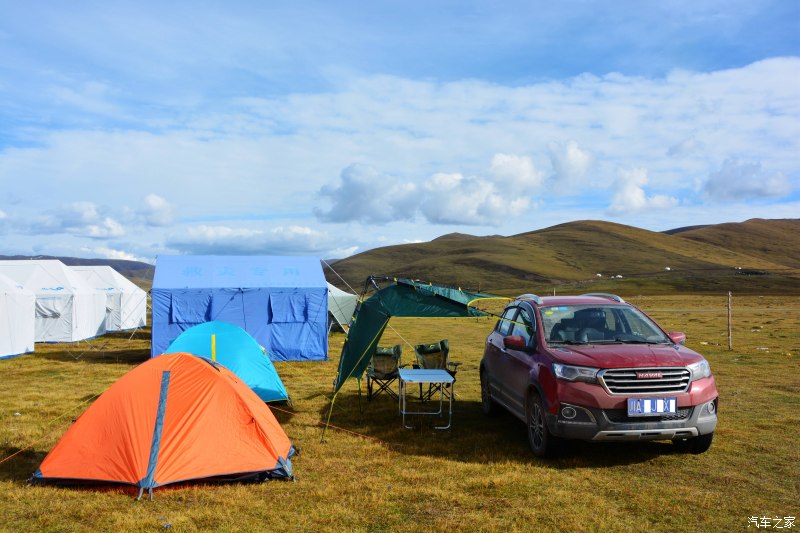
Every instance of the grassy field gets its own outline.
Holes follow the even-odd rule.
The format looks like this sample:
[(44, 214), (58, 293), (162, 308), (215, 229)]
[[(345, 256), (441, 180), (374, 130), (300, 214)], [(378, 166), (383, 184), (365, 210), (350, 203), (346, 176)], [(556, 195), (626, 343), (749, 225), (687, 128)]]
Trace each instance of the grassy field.
[[(547, 461), (535, 458), (527, 448), (524, 425), (509, 416), (490, 419), (480, 414), (478, 368), (484, 340), (494, 321), (487, 319), (392, 319), (382, 344), (426, 342), (448, 337), (453, 360), (460, 361), (453, 429), (434, 432), (430, 420), (417, 421), (415, 430), (402, 430), (396, 404), (384, 395), (371, 402), (359, 401), (357, 381), (347, 383), (335, 401), (329, 430), (320, 442), (343, 335), (330, 336), (331, 361), (319, 363), (281, 363), (276, 366), (295, 403), (274, 412), (301, 451), (294, 461), (296, 481), (255, 484), (196, 484), (155, 490), (155, 501), (136, 501), (134, 490), (117, 488), (80, 489), (25, 485), (27, 480), (70, 423), (100, 392), (149, 355), (149, 331), (109, 335), (86, 343), (37, 345), (35, 354), (0, 361), (3, 377), (0, 388), (0, 529), (7, 531), (110, 530), (339, 531), (441, 530), (552, 531), (727, 531), (747, 529), (749, 517), (800, 516), (800, 300), (796, 297), (734, 297), (734, 350), (728, 351), (724, 296), (676, 297), (654, 296), (629, 299), (653, 315), (667, 330), (687, 332), (687, 345), (708, 357), (720, 391), (720, 421), (711, 451), (699, 456), (679, 454), (669, 442), (597, 444), (577, 443), (563, 457)], [(404, 360), (410, 362), (410, 347), (406, 344)]]

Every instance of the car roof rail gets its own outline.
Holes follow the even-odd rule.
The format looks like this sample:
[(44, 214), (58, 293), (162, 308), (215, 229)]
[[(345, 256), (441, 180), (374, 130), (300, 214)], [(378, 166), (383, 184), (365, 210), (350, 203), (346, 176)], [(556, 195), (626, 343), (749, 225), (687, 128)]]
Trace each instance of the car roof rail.
[(543, 301), (542, 302), (542, 298), (537, 295), (529, 293), (526, 293), (516, 297), (516, 300), (520, 300), (525, 299), (533, 300), (537, 305), (541, 305)]
[(580, 296), (601, 297), (610, 299), (620, 303), (625, 303), (624, 299), (614, 294), (608, 293), (587, 293)]

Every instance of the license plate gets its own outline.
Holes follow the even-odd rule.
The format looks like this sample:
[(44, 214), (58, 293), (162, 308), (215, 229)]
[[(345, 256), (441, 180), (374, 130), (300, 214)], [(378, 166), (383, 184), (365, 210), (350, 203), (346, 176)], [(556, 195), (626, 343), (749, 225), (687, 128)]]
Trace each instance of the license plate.
[(628, 416), (653, 416), (665, 414), (672, 414), (676, 413), (677, 407), (677, 398), (631, 398), (627, 400), (628, 410)]

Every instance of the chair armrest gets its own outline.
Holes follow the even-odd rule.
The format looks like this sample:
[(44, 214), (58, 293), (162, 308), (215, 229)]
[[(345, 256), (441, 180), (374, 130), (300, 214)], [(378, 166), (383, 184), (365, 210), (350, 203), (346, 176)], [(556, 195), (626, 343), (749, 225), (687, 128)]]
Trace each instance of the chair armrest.
[(457, 362), (448, 362), (447, 365), (448, 368), (452, 368), (453, 370), (457, 370), (457, 367), (461, 365), (463, 363)]

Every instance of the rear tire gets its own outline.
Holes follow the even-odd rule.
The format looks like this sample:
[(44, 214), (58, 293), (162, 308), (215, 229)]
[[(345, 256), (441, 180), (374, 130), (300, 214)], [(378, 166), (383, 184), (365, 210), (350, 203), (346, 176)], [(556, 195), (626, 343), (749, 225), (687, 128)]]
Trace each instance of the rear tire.
[(487, 416), (496, 416), (499, 411), (498, 405), (494, 401), (491, 396), (491, 392), (488, 374), (486, 370), (482, 370), (480, 374), (481, 390), (481, 404), (483, 413)]
[(539, 395), (532, 391), (527, 401), (527, 429), (529, 444), (534, 454), (539, 457), (553, 457), (561, 443), (561, 439), (552, 435), (549, 430), (546, 418), (546, 411), (543, 403)]
[(697, 455), (706, 452), (712, 444), (714, 433), (711, 433), (687, 439), (674, 441), (674, 444), (678, 447), (679, 451)]

